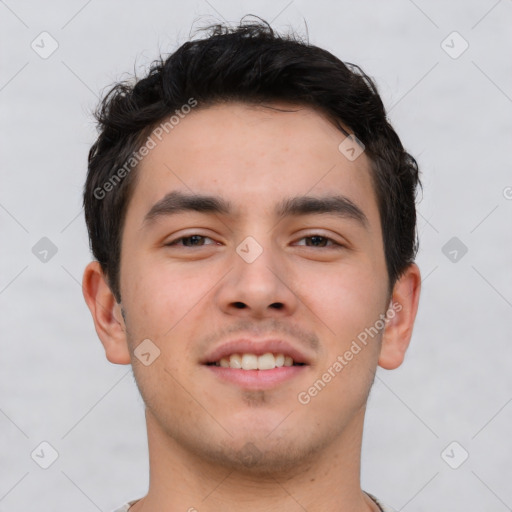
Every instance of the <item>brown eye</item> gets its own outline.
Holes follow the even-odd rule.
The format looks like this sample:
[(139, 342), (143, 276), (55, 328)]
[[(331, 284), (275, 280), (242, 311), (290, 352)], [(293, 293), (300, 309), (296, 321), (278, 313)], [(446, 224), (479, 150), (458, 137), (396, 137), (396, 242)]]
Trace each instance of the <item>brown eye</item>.
[(198, 247), (206, 245), (212, 245), (210, 244), (205, 244), (205, 240), (212, 240), (211, 238), (200, 235), (189, 235), (191, 236), (182, 237), (166, 245), (171, 246), (175, 246), (194, 247)]
[(313, 235), (301, 238), (300, 241), (304, 240), (305, 242), (297, 244), (308, 247), (316, 247), (320, 248), (329, 247), (342, 247), (342, 245), (336, 242), (331, 238), (320, 235)]
[[(325, 247), (329, 240), (325, 237), (315, 235), (315, 236), (308, 237), (305, 239), (310, 241), (309, 246), (320, 247)], [(305, 244), (308, 245), (308, 243)]]

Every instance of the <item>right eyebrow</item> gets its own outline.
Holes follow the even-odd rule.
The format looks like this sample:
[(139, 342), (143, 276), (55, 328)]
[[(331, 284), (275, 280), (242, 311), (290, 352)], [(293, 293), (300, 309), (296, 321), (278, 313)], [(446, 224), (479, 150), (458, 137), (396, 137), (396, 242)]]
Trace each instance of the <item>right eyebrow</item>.
[(174, 191), (169, 193), (151, 207), (144, 217), (143, 224), (149, 224), (159, 217), (190, 211), (205, 213), (228, 214), (232, 211), (232, 205), (227, 201), (219, 197), (213, 196), (194, 194), (189, 194), (178, 191)]

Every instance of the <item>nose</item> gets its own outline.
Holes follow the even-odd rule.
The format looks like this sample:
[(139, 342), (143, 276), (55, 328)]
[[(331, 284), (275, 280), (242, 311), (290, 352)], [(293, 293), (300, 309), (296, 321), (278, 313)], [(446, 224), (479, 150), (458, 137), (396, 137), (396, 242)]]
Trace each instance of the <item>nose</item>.
[(276, 318), (292, 315), (297, 309), (299, 300), (293, 289), (293, 277), (290, 269), (286, 264), (277, 247), (272, 248), (270, 243), (263, 247), (252, 239), (246, 245), (240, 244), (234, 253), (232, 259), (233, 264), (232, 269), (226, 276), (217, 292), (216, 299), (221, 310), (227, 314), (244, 318)]

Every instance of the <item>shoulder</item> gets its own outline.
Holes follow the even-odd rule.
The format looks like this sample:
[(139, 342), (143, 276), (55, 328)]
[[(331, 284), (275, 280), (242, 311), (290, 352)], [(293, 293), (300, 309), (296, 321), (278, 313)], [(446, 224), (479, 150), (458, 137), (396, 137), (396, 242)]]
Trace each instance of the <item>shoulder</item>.
[(381, 508), (382, 512), (395, 512), (395, 510), (385, 504), (380, 500), (373, 495), (367, 492), (365, 493)]
[(127, 503), (121, 507), (116, 509), (113, 511), (111, 512), (128, 512), (131, 506), (138, 501), (140, 500), (138, 499), (137, 499)]
[(129, 508), (130, 508), (130, 504), (128, 503), (121, 507), (114, 510), (113, 512), (128, 512)]

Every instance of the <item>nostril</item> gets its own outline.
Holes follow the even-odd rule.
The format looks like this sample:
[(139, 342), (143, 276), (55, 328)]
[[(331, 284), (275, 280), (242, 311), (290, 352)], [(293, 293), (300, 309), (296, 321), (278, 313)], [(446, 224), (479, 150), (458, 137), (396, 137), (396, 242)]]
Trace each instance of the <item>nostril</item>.
[[(239, 302), (234, 302), (232, 303), (234, 307), (235, 307), (238, 309), (243, 309), (247, 307), (247, 306), (245, 303), (241, 302), (237, 301)], [(272, 303), (269, 307), (274, 309), (278, 309), (280, 310), (284, 308), (284, 304), (279, 302), (280, 303)]]

